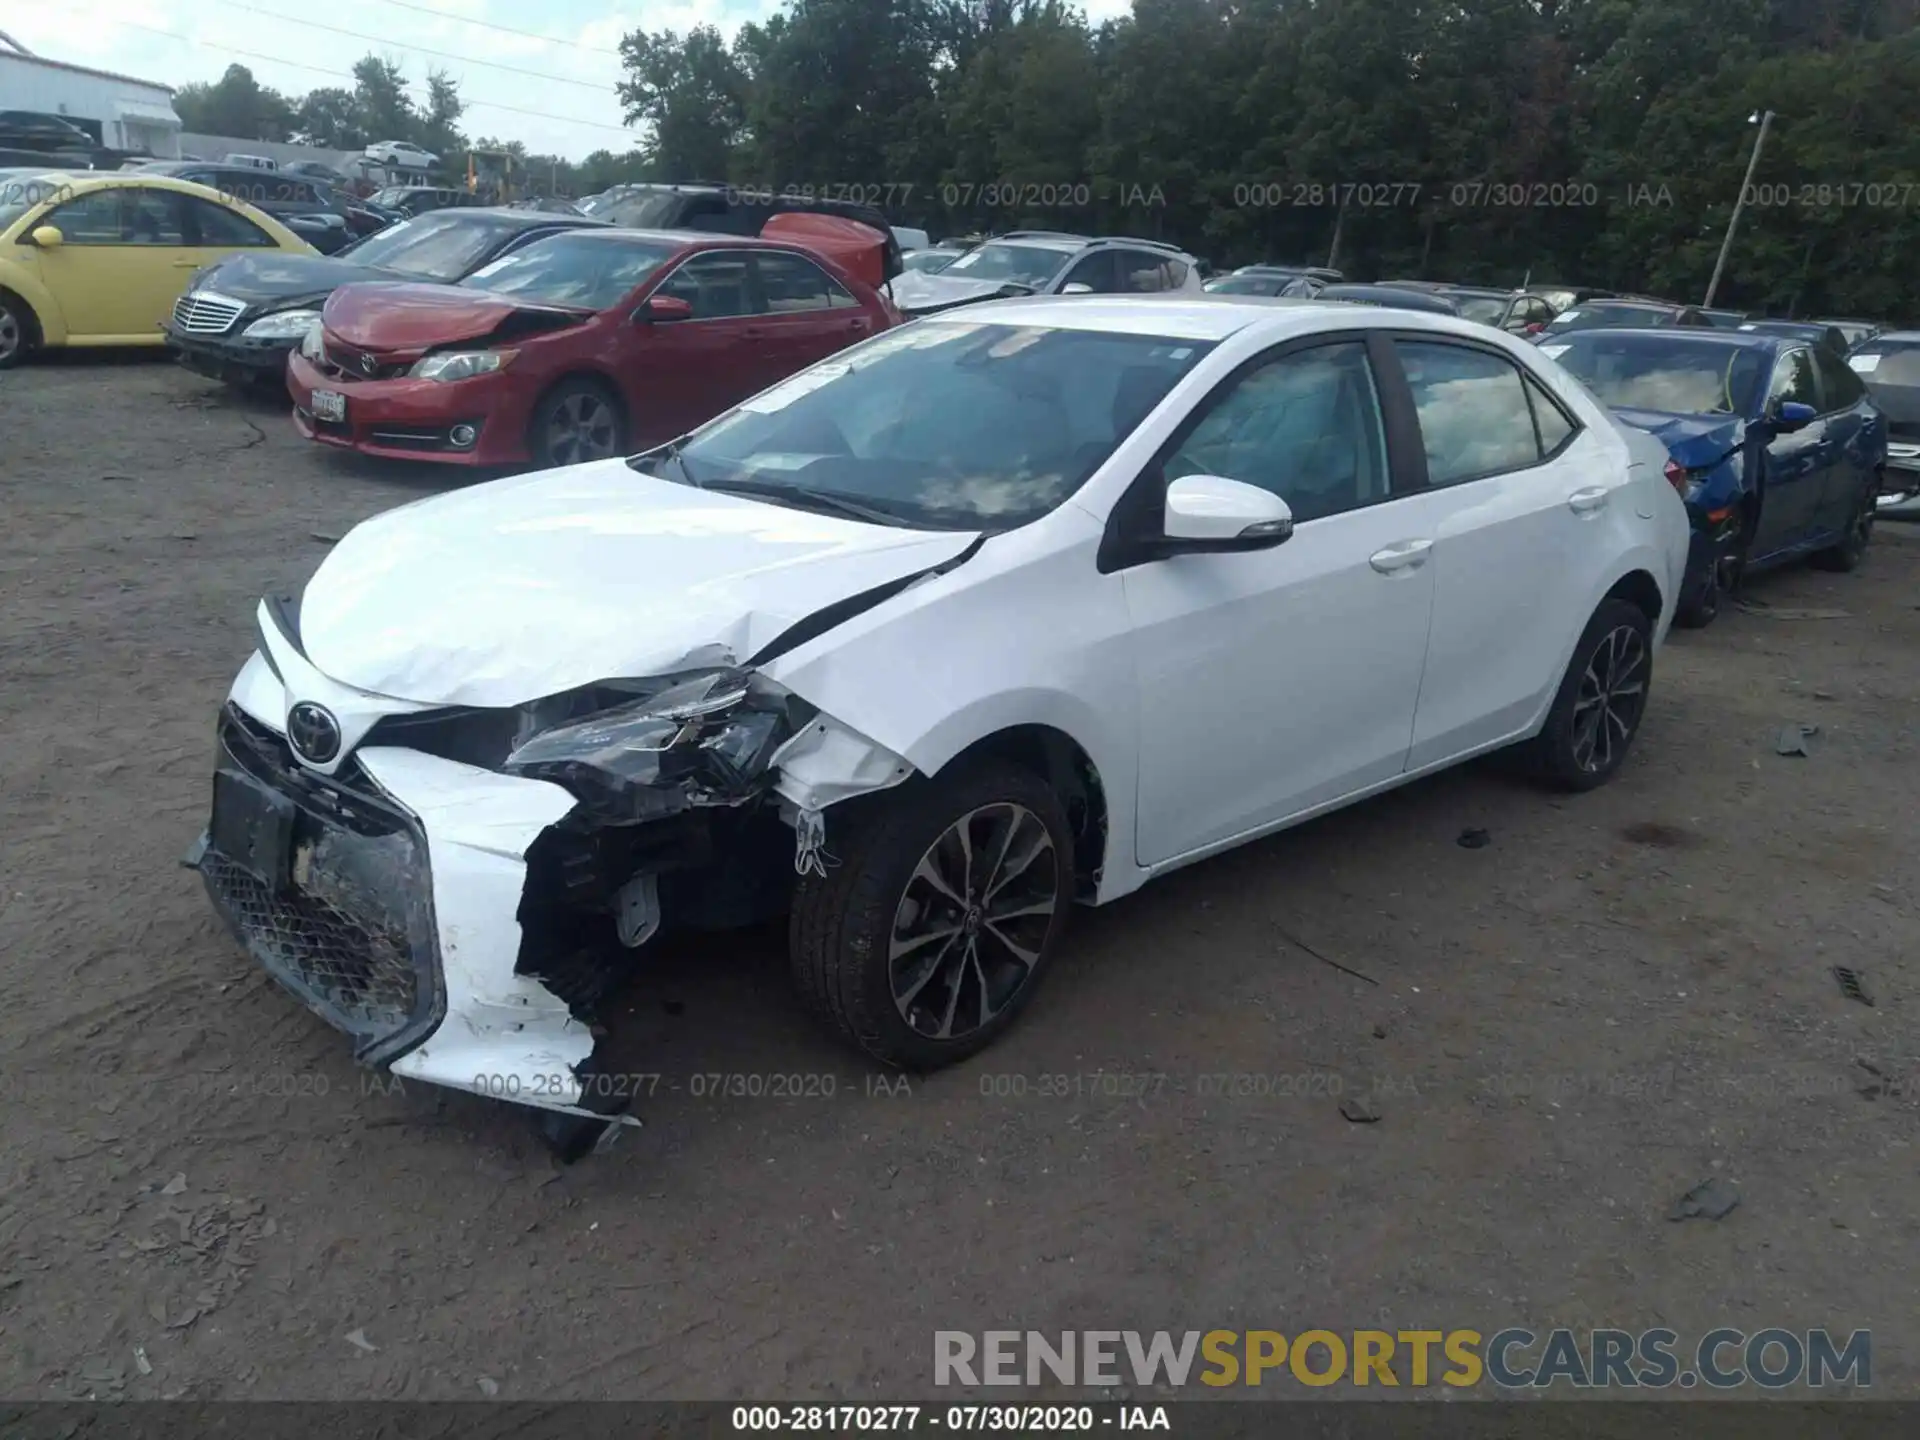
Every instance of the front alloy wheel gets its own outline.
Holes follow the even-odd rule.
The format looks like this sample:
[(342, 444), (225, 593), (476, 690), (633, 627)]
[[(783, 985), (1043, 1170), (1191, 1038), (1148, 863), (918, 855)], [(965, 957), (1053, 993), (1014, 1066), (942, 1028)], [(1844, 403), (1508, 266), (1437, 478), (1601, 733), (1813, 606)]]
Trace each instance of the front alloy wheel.
[(828, 873), (803, 877), (796, 887), (790, 921), (790, 960), (797, 991), (816, 1017), (868, 1054), (887, 1064), (923, 1071), (954, 1063), (986, 1046), (1015, 1019), (1037, 990), (1064, 930), (1073, 899), (1074, 855), (1064, 806), (1052, 787), (1029, 769), (997, 759), (981, 759), (827, 814)]
[(962, 1040), (993, 1022), (1013, 1001), (1034, 975), (1054, 915), (1063, 903), (1060, 860), (1046, 825), (1026, 807), (1007, 802), (980, 807), (959, 818), (930, 845), (909, 877), (895, 912), (888, 952), (890, 989), (901, 1018), (917, 1033), (945, 1041)]
[(27, 342), (27, 334), (25, 325), (15, 306), (4, 297), (0, 297), (0, 368), (5, 368), (17, 362), (25, 353)]
[(1876, 472), (1861, 489), (1839, 542), (1825, 550), (1816, 553), (1811, 560), (1820, 568), (1845, 573), (1856, 569), (1865, 557), (1872, 537), (1872, 530), (1878, 511), (1878, 501), (1881, 478)]

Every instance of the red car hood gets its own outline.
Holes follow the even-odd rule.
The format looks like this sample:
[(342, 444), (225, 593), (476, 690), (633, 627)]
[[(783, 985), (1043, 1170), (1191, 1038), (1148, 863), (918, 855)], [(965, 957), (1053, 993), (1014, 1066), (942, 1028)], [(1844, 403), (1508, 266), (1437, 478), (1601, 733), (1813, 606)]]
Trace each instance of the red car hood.
[(548, 318), (555, 327), (587, 318), (582, 312), (518, 303), (487, 291), (452, 285), (395, 283), (359, 283), (341, 287), (329, 297), (322, 311), (324, 328), (351, 346), (378, 351), (408, 351), (492, 335), (508, 317), (518, 314)]

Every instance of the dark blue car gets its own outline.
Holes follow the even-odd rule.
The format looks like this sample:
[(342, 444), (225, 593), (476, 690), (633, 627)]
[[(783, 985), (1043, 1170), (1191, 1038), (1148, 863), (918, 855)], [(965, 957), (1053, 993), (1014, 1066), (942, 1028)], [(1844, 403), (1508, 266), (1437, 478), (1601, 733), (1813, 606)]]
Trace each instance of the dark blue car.
[(1621, 421), (1661, 439), (1669, 452), (1666, 475), (1685, 500), (1693, 526), (1693, 545), (1676, 623), (1696, 627), (1708, 625), (1743, 575), (1802, 556), (1843, 572), (1858, 566), (1870, 538), (1882, 469), (1887, 461), (1887, 423), (1846, 361), (1823, 345), (1764, 332), (1672, 329), (1598, 329), (1546, 340), (1541, 349), (1582, 380)]

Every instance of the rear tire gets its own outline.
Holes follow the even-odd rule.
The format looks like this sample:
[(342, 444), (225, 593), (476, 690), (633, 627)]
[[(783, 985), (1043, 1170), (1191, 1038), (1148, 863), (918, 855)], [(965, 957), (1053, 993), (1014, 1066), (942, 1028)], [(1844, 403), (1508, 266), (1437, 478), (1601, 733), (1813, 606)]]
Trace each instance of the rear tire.
[(1809, 557), (1812, 565), (1831, 572), (1848, 573), (1858, 568), (1867, 553), (1877, 512), (1877, 503), (1881, 476), (1874, 471), (1862, 485), (1842, 539), (1836, 544)]
[(790, 963), (798, 993), (818, 1019), (869, 1055), (888, 1065), (924, 1072), (955, 1063), (987, 1046), (1013, 1022), (1038, 988), (1066, 927), (1073, 891), (1073, 845), (1064, 807), (1052, 788), (1031, 771), (999, 760), (984, 760), (882, 796), (866, 814), (828, 827), (828, 848), (836, 857), (824, 877), (809, 875), (797, 885), (790, 921)]
[(618, 457), (626, 453), (627, 423), (618, 399), (606, 385), (593, 379), (572, 378), (555, 385), (536, 405), (529, 424), (528, 447), (541, 467), (562, 466)]
[(1615, 597), (1601, 603), (1581, 636), (1541, 733), (1526, 745), (1529, 767), (1539, 779), (1562, 790), (1586, 791), (1608, 782), (1623, 764), (1644, 715), (1652, 665), (1652, 621), (1640, 608)]

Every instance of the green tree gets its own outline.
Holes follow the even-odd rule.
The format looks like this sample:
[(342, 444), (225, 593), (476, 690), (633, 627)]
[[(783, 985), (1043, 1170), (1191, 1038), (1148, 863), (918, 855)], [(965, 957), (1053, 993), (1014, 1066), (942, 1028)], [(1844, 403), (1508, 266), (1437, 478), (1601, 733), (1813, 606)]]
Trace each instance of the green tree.
[(620, 45), (626, 75), (617, 88), (628, 123), (648, 126), (647, 151), (658, 172), (675, 179), (724, 177), (744, 123), (744, 76), (717, 29), (698, 25), (683, 38), (670, 30), (652, 36), (638, 29), (624, 36)]
[(185, 85), (175, 92), (174, 106), (183, 128), (189, 132), (245, 139), (284, 141), (297, 129), (295, 106), (278, 91), (259, 85), (246, 65), (231, 64), (218, 82)]

